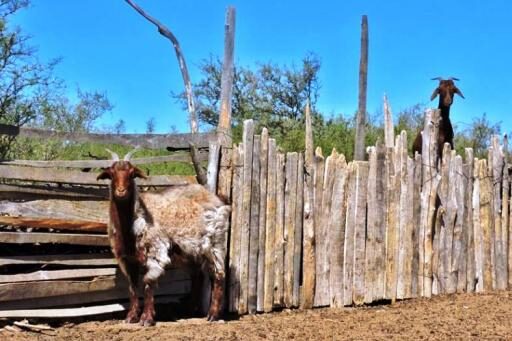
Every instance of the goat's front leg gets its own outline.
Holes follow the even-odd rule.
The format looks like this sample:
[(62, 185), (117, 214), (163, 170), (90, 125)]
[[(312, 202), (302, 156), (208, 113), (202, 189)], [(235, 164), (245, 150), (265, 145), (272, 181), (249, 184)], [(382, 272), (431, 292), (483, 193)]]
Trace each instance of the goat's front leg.
[(128, 313), (125, 319), (125, 323), (137, 323), (139, 320), (139, 302), (138, 298), (137, 289), (139, 277), (139, 265), (133, 262), (129, 262), (125, 261), (120, 262), (121, 268), (123, 272), (127, 277), (129, 286), (129, 290), (130, 306)]

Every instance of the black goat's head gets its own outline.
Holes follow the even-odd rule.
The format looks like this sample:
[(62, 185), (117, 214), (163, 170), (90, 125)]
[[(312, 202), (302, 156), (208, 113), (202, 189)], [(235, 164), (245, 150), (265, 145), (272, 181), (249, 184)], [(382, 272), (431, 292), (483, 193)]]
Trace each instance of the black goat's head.
[(431, 100), (435, 99), (439, 94), (440, 98), (440, 105), (447, 107), (451, 106), (453, 102), (453, 98), (455, 94), (459, 95), (460, 97), (464, 98), (462, 93), (455, 84), (454, 81), (458, 81), (458, 78), (451, 77), (448, 79), (442, 79), (441, 77), (437, 77), (432, 80), (439, 80), (439, 85), (434, 91), (431, 96)]
[(111, 153), (113, 162), (111, 166), (105, 169), (97, 176), (97, 180), (107, 179), (111, 179), (111, 185), (112, 195), (118, 200), (124, 200), (130, 198), (134, 192), (135, 186), (134, 179), (138, 177), (141, 178), (147, 178), (143, 171), (131, 164), (130, 159), (133, 154), (138, 148), (137, 148), (126, 154), (122, 161), (117, 154), (107, 149), (107, 151)]

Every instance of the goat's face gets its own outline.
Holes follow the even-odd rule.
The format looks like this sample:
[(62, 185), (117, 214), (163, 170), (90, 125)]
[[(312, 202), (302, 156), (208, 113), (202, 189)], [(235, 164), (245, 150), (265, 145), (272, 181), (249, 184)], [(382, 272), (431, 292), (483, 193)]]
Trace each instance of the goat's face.
[(128, 161), (115, 161), (111, 166), (105, 169), (98, 175), (97, 180), (106, 179), (111, 179), (111, 188), (113, 196), (117, 200), (127, 200), (133, 195), (135, 187), (135, 183), (134, 179), (138, 177), (141, 178), (146, 178), (146, 175), (138, 168), (134, 166)]
[(448, 107), (453, 103), (453, 98), (455, 94), (459, 95), (460, 97), (464, 98), (462, 93), (455, 84), (453, 79), (448, 79), (446, 80), (440, 79), (438, 87), (434, 91), (431, 97), (431, 101), (439, 95), (440, 97), (440, 102), (443, 106)]

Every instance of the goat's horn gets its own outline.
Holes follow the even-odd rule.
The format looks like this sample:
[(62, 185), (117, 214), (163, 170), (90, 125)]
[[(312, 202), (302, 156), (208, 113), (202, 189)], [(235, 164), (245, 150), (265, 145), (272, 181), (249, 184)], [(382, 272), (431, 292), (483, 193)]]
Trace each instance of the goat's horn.
[(136, 147), (125, 155), (123, 160), (126, 161), (130, 161), (130, 160), (132, 156), (136, 151), (140, 149), (140, 146), (138, 146)]
[(114, 152), (107, 148), (105, 148), (107, 152), (109, 152), (111, 154), (113, 162), (114, 161), (119, 161), (120, 159), (117, 153)]
[(459, 79), (455, 77), (451, 77), (449, 78), (450, 80), (459, 81)]
[(434, 77), (436, 78), (431, 78), (431, 80), (436, 80), (441, 81), (444, 79), (441, 77)]

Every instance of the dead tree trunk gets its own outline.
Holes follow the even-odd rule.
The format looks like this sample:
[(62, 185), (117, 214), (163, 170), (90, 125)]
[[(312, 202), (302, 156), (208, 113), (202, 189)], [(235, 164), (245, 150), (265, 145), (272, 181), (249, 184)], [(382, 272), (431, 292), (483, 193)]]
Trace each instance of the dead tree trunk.
[[(191, 131), (194, 134), (198, 132), (198, 126), (194, 98), (190, 79), (187, 66), (178, 40), (170, 30), (156, 19), (148, 14), (139, 6), (131, 0), (125, 0), (128, 4), (147, 20), (153, 24), (158, 28), (158, 32), (166, 38), (170, 40), (174, 48), (184, 83), (187, 100), (187, 104), (189, 115), (189, 119)], [(204, 169), (200, 165), (199, 161), (197, 157), (198, 153), (193, 144), (190, 144), (192, 160), (197, 174), (197, 179), (200, 184), (205, 185), (206, 183), (206, 177)]]
[(354, 160), (365, 160), (365, 135), (366, 113), (367, 87), (368, 56), (368, 29), (367, 16), (363, 14), (362, 20), (361, 43), (360, 69), (359, 72), (359, 87), (358, 110), (356, 120), (355, 148), (354, 153)]

